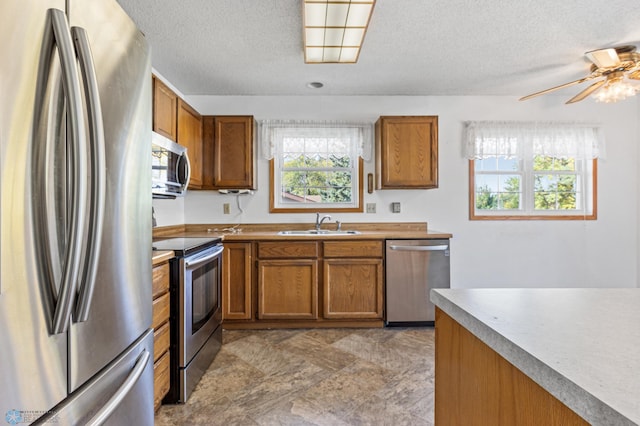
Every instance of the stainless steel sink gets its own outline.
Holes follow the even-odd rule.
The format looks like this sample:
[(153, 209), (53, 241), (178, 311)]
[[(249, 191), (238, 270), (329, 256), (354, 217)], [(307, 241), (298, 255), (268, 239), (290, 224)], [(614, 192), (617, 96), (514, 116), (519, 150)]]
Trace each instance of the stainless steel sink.
[(318, 230), (312, 229), (314, 230), (286, 230), (278, 232), (278, 235), (306, 235), (310, 236), (327, 235), (353, 235), (360, 234), (360, 231), (350, 230)]

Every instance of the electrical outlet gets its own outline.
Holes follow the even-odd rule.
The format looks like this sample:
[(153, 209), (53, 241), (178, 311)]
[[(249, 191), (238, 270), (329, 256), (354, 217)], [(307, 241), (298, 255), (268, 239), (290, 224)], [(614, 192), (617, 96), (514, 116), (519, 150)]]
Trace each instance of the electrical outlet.
[(366, 206), (366, 212), (369, 213), (376, 213), (376, 203), (367, 203)]
[(230, 214), (230, 204), (228, 203), (224, 203), (223, 206), (223, 213), (226, 214)]
[(399, 202), (392, 202), (391, 205), (392, 209), (391, 209), (393, 213), (400, 213), (401, 211), (401, 203)]

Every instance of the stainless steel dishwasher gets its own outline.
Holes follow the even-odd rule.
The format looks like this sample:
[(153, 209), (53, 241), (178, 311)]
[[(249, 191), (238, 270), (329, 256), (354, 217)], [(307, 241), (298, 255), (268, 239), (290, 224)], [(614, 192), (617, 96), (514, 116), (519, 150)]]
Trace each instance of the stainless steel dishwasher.
[(450, 272), (449, 239), (431, 239), (429, 240), (386, 240), (386, 326), (402, 326), (433, 325), (435, 320), (435, 306), (429, 301), (429, 291), (433, 288), (450, 288)]

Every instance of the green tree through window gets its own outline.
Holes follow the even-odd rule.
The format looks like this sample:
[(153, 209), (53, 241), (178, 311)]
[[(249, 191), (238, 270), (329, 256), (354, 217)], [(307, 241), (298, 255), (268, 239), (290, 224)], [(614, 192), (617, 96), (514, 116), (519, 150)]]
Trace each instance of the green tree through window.
[(326, 158), (319, 155), (312, 156), (303, 154), (285, 161), (282, 170), (282, 193), (293, 195), (308, 202), (320, 202), (325, 203), (330, 202), (339, 203), (352, 201), (352, 191), (351, 160), (349, 156), (343, 155), (329, 154)]

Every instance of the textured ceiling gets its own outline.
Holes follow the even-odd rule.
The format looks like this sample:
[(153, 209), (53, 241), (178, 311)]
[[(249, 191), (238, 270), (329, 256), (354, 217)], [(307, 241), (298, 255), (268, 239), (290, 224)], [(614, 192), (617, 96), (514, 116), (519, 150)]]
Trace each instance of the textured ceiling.
[[(588, 73), (589, 64), (583, 55), (586, 51), (623, 44), (640, 45), (640, 3), (636, 0), (610, 0), (606, 2), (590, 0), (510, 0), (377, 0), (358, 64), (305, 64), (302, 47), (302, 0), (117, 0), (146, 35), (153, 49), (153, 66), (185, 95), (509, 95), (520, 96), (582, 77)], [(324, 82), (323, 89), (308, 89), (305, 84), (313, 81)], [(557, 92), (569, 97), (581, 90), (579, 86)]]

